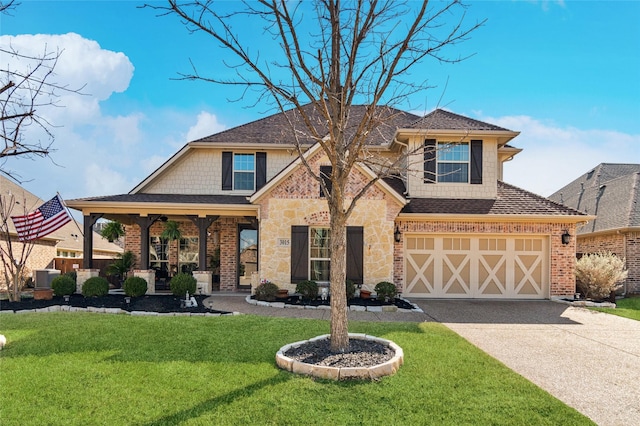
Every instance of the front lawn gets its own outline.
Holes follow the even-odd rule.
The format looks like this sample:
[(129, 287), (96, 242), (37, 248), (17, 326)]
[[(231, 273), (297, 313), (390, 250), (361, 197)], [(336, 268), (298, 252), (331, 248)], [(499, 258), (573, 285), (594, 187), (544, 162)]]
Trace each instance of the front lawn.
[(90, 424), (135, 425), (253, 425), (398, 424), (411, 425), (434, 424), (593, 424), (588, 419), (496, 361), (438, 323), (350, 323), (350, 331), (367, 333), (393, 340), (405, 349), (405, 363), (397, 374), (377, 382), (330, 382), (293, 375), (277, 368), (274, 359), (277, 349), (286, 344), (329, 332), (327, 321), (237, 316), (213, 317), (151, 317), (82, 313), (42, 313), (38, 314), (1, 315), (0, 332), (7, 336), (8, 344), (0, 354), (0, 417), (2, 425), (86, 425)]
[(640, 321), (640, 295), (635, 297), (630, 297), (622, 299), (616, 300), (616, 308), (592, 308), (598, 311), (604, 312)]

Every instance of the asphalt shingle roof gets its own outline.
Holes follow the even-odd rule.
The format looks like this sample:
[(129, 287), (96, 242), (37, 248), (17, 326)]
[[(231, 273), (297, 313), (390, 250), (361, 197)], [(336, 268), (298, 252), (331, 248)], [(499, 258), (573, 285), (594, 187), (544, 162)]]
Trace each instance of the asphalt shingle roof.
[(512, 131), (507, 129), (488, 123), (477, 120), (447, 111), (441, 109), (437, 109), (411, 124), (411, 128), (421, 129), (444, 130), (457, 130), (480, 131)]
[[(236, 143), (257, 144), (263, 143), (276, 144), (293, 144), (297, 141), (292, 135), (292, 125), (295, 130), (300, 143), (308, 145), (317, 142), (310, 134), (297, 110), (290, 110), (283, 113), (279, 113), (199, 139), (194, 142), (204, 142), (220, 144)], [(376, 110), (381, 120), (386, 121), (369, 136), (368, 144), (377, 145), (390, 142), (398, 128), (406, 128), (418, 119), (418, 116), (391, 107), (379, 106)], [(303, 108), (320, 137), (324, 137), (328, 132), (326, 122), (312, 104), (308, 104)], [(347, 134), (356, 130), (354, 126), (358, 124), (367, 110), (367, 106), (361, 105), (353, 105), (350, 109), (350, 114), (347, 127)]]
[(597, 216), (597, 218), (578, 230), (578, 234), (586, 234), (594, 232), (636, 227), (640, 227), (640, 164), (622, 164), (602, 163), (597, 166), (554, 193), (549, 198), (572, 208)]
[(246, 196), (222, 195), (202, 195), (180, 194), (161, 194), (139, 193), (133, 194), (124, 194), (86, 198), (71, 200), (72, 201), (86, 201), (124, 203), (136, 202), (149, 203), (163, 203), (192, 204), (250, 204)]
[(403, 209), (401, 213), (437, 214), (510, 215), (557, 215), (580, 216), (585, 214), (583, 213), (506, 183), (498, 181), (497, 199), (457, 199), (435, 198), (412, 198), (409, 203)]

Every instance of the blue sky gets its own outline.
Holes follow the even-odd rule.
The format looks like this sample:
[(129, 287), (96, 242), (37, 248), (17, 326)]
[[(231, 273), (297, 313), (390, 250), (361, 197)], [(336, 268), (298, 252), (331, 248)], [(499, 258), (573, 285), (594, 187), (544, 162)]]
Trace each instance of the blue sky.
[[(240, 96), (238, 89), (199, 82), (176, 81), (177, 73), (190, 71), (189, 59), (201, 69), (220, 75), (230, 72), (223, 64), (225, 53), (206, 36), (189, 33), (175, 17), (158, 17), (154, 10), (137, 8), (143, 1), (23, 1), (11, 15), (0, 17), (0, 44), (18, 46), (26, 51), (41, 52), (44, 47), (64, 49), (55, 78), (74, 87), (85, 85), (86, 96), (63, 96), (59, 102), (66, 107), (44, 112), (56, 126), (53, 159), (9, 160), (3, 167), (20, 174), (26, 188), (46, 200), (58, 190), (65, 199), (127, 192), (188, 141), (263, 117), (268, 108), (252, 107), (248, 101), (228, 102)], [(468, 1), (466, 20), (469, 24), (487, 18), (486, 24), (471, 35), (469, 40), (449, 51), (453, 55), (474, 55), (460, 64), (448, 65), (428, 60), (408, 78), (427, 77), (434, 88), (413, 97), (403, 109), (427, 113), (439, 104), (454, 112), (522, 132), (511, 144), (525, 150), (505, 167), (505, 181), (542, 195), (548, 195), (601, 162), (640, 164), (640, 1)], [(256, 49), (264, 48), (260, 33), (242, 32)], [(224, 7), (233, 7), (241, 3), (225, 2)]]

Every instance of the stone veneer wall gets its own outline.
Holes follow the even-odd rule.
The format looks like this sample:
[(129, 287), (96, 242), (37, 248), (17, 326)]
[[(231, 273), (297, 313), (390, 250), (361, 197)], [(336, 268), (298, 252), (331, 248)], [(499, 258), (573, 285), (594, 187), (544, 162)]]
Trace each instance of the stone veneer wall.
[[(260, 279), (267, 279), (281, 287), (293, 290), (296, 286), (290, 283), (291, 265), (291, 246), (285, 244), (279, 245), (280, 240), (291, 241), (291, 226), (296, 225), (319, 226), (329, 227), (329, 214), (326, 200), (320, 197), (320, 187), (318, 182), (307, 174), (305, 167), (301, 167), (285, 179), (264, 198), (260, 202)], [(363, 226), (363, 261), (364, 283), (374, 284), (380, 281), (390, 281), (393, 276), (393, 242), (394, 220), (402, 207), (377, 187), (372, 187), (358, 203), (347, 223), (348, 226)], [(351, 175), (346, 194), (351, 196), (366, 183), (366, 177), (355, 170)], [(323, 154), (318, 154), (307, 161), (316, 174), (321, 166), (329, 163)]]
[[(569, 244), (563, 246), (561, 236), (565, 229), (574, 237), (575, 233), (575, 225), (559, 223), (535, 223), (521, 222), (508, 223), (490, 222), (420, 221), (399, 220), (398, 225), (401, 232), (417, 232), (445, 234), (449, 233), (466, 234), (526, 234), (550, 235), (550, 297), (574, 295), (575, 289), (575, 256), (576, 238), (572, 237)], [(404, 282), (404, 264), (403, 241), (394, 245), (394, 281), (399, 288), (403, 288)]]
[(585, 254), (588, 253), (595, 253), (603, 251), (609, 251), (613, 253), (617, 256), (626, 258), (626, 266), (628, 270), (628, 276), (626, 281), (627, 293), (640, 293), (640, 232), (624, 232), (598, 235), (594, 236), (578, 236), (577, 252)]

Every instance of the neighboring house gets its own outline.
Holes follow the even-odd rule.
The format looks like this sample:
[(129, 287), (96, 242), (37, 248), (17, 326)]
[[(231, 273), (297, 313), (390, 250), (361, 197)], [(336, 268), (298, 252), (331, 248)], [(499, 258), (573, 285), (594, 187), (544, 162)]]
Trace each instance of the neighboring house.
[[(360, 199), (347, 224), (347, 278), (371, 287), (381, 281), (393, 281), (406, 297), (543, 299), (575, 293), (575, 237), (563, 245), (562, 234), (575, 235), (576, 225), (589, 221), (590, 216), (502, 182), (503, 163), (522, 151), (507, 144), (520, 133), (439, 109), (423, 117), (381, 106), (391, 119), (369, 137), (369, 151), (391, 160), (406, 152), (426, 147), (408, 158), (407, 164), (418, 164), (399, 177), (381, 179)], [(127, 194), (71, 200), (67, 205), (83, 212), (86, 227), (100, 217), (121, 221), (126, 227), (125, 248), (136, 252), (141, 261), (137, 273), (150, 281), (179, 269), (182, 245), (193, 254), (197, 246), (197, 277), (204, 291), (212, 291), (207, 273), (212, 255), (220, 249), (220, 291), (248, 289), (264, 278), (292, 290), (300, 280), (328, 281), (329, 261), (329, 212), (318, 182), (308, 174), (296, 152), (291, 123), (298, 124), (295, 137), (303, 143), (305, 160), (315, 172), (331, 173), (330, 163), (320, 148), (302, 133), (297, 113), (290, 111), (263, 118), (189, 143)], [(377, 172), (359, 163), (352, 172), (347, 190), (349, 195), (375, 177)], [(163, 220), (180, 221), (183, 241), (168, 243), (160, 238)], [(362, 106), (352, 106), (350, 117), (362, 116), (366, 108)], [(245, 253), (256, 246), (257, 266)], [(85, 262), (86, 271), (93, 266)]]
[(625, 258), (629, 276), (624, 284), (624, 293), (640, 293), (640, 164), (618, 164), (602, 163), (554, 193), (549, 198), (570, 207), (597, 217), (586, 225), (578, 228), (576, 255), (608, 251)]
[[(81, 226), (73, 220), (45, 237), (34, 241), (34, 246), (26, 264), (27, 268), (26, 276), (32, 276), (34, 270), (41, 269), (58, 269), (66, 272), (82, 266), (83, 253), (82, 244)], [(0, 196), (8, 202), (13, 194), (15, 204), (10, 214), (14, 216), (23, 215), (38, 208), (44, 201), (7, 178), (0, 175)], [(94, 239), (94, 258), (103, 259), (111, 259), (124, 250), (95, 234)], [(15, 253), (19, 252), (22, 243), (18, 241), (12, 221), (9, 220), (9, 230)], [(4, 283), (4, 278), (0, 276), (0, 282)], [(0, 244), (6, 244), (3, 239)]]

